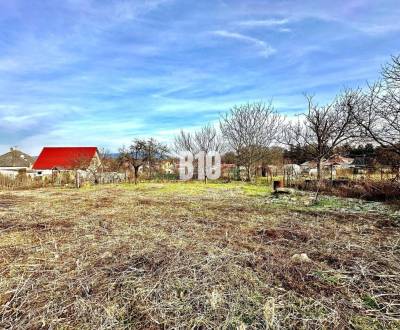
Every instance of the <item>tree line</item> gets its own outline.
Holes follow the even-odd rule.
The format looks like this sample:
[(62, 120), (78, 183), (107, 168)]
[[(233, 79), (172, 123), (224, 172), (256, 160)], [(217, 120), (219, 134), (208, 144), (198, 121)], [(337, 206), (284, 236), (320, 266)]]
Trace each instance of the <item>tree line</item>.
[(221, 115), (217, 125), (208, 124), (193, 132), (182, 131), (176, 136), (172, 147), (170, 148), (154, 139), (144, 140), (137, 139), (127, 148), (121, 148), (119, 157), (120, 165), (134, 169), (136, 179), (140, 167), (147, 165), (149, 172), (157, 161), (165, 157), (172, 151), (177, 153), (183, 151), (192, 153), (218, 151), (225, 154), (226, 160), (246, 169), (246, 179), (251, 181), (255, 165), (272, 158), (275, 151), (283, 149), (286, 155), (300, 154), (317, 162), (318, 179), (320, 178), (322, 161), (338, 151), (351, 149), (352, 144), (370, 142), (371, 146), (384, 154), (399, 165), (400, 151), (400, 55), (392, 57), (390, 62), (383, 66), (379, 79), (373, 83), (369, 83), (363, 88), (346, 88), (339, 92), (332, 101), (325, 104), (319, 104), (313, 95), (305, 94), (307, 109), (295, 120), (291, 120), (278, 113), (271, 102), (256, 102), (233, 106), (227, 113)]

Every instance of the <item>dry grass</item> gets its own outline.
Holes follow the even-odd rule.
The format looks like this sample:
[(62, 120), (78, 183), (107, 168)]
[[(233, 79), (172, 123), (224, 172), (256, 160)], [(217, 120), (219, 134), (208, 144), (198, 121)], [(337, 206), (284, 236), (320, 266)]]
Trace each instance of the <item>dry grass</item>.
[(378, 181), (366, 180), (361, 182), (354, 181), (350, 181), (347, 183), (338, 185), (333, 184), (329, 181), (324, 181), (319, 184), (315, 181), (311, 182), (302, 182), (296, 185), (297, 188), (307, 190), (316, 191), (318, 186), (318, 190), (326, 194), (330, 194), (341, 197), (364, 199), (370, 201), (376, 201), (400, 203), (400, 181)]
[[(313, 329), (317, 328), (396, 329), (400, 328), (400, 246), (398, 214), (379, 204), (364, 203), (324, 197), (319, 205), (308, 206), (309, 196), (271, 197), (264, 187), (241, 184), (172, 184), (141, 184), (137, 186), (110, 186), (78, 190), (56, 189), (42, 189), (31, 191), (0, 192), (0, 327), (24, 329), (52, 328), (67, 329), (145, 329), (178, 328), (214, 329), (291, 328)], [(296, 262), (291, 256), (306, 252), (312, 262)]]

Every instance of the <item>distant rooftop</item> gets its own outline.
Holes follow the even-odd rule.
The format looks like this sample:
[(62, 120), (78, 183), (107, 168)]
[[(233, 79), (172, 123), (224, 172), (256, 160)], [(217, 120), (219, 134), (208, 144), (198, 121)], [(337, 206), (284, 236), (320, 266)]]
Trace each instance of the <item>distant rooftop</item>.
[(2, 155), (0, 155), (0, 167), (29, 167), (34, 163), (35, 159), (31, 156), (19, 150), (10, 147), (10, 151)]

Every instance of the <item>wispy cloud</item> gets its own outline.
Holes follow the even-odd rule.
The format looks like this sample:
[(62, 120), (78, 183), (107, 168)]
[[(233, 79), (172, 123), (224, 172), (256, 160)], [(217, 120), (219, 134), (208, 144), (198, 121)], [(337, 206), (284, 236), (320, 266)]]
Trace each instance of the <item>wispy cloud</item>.
[(359, 31), (368, 35), (375, 36), (379, 36), (394, 33), (398, 33), (400, 30), (400, 24), (389, 24), (391, 23), (383, 24), (377, 24), (365, 23), (361, 24), (353, 23), (352, 26), (355, 30)]
[(130, 1), (122, 0), (101, 2), (94, 0), (66, 0), (66, 7), (77, 15), (78, 19), (89, 20), (89, 24), (93, 23), (93, 22), (105, 24), (105, 25), (132, 20), (147, 13), (159, 8), (161, 6), (171, 2), (174, 0), (154, 0)]
[(276, 52), (276, 50), (266, 42), (262, 40), (253, 37), (238, 33), (234, 32), (231, 32), (223, 30), (217, 30), (211, 32), (213, 35), (225, 38), (238, 40), (241, 41), (251, 44), (257, 48), (258, 48), (258, 54), (266, 58), (270, 57), (270, 56)]
[(95, 145), (107, 147), (114, 151), (134, 138), (154, 136), (168, 142), (180, 128), (192, 129), (216, 120), (219, 114), (242, 102), (273, 98), (276, 108), (283, 113), (301, 112), (304, 108), (302, 92), (307, 91), (316, 94), (321, 102), (328, 100), (344, 85), (352, 87), (377, 78), (381, 64), (400, 51), (399, 17), (400, 11), (397, 0), (312, 1), (308, 0), (267, 1), (263, 0), (239, 1), (118, 0), (108, 1), (89, 0), (41, 1), (12, 0), (0, 2), (0, 154), (10, 146), (17, 145), (34, 155), (45, 145)]
[(252, 20), (242, 21), (238, 23), (239, 26), (248, 27), (273, 27), (286, 25), (289, 21), (289, 20), (285, 18), (286, 19), (274, 19), (256, 20)]

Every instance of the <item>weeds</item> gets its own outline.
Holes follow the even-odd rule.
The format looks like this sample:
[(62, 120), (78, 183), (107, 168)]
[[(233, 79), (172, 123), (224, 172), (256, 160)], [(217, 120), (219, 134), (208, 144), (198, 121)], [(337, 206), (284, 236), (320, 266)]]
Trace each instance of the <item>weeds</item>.
[(328, 181), (320, 183), (317, 188), (315, 182), (303, 182), (296, 185), (296, 187), (305, 190), (310, 190), (312, 191), (318, 189), (321, 193), (330, 194), (341, 197), (350, 198), (357, 198), (372, 201), (380, 201), (384, 202), (395, 201), (400, 201), (400, 181), (371, 181), (363, 181), (359, 182), (355, 181), (350, 181), (346, 183), (336, 185)]
[[(319, 205), (306, 205), (311, 196), (305, 193), (293, 196), (273, 197), (265, 187), (245, 184), (150, 183), (135, 185), (114, 185), (78, 190), (45, 189), (0, 193), (0, 326), (4, 328), (74, 328), (158, 329), (163, 328), (234, 329), (285, 328), (344, 328), (350, 325), (361, 330), (371, 327), (393, 329), (400, 327), (400, 298), (398, 289), (400, 285), (399, 228), (380, 223), (396, 213), (382, 204), (357, 203), (323, 195)], [(303, 253), (309, 255), (310, 263), (296, 262), (291, 256)]]

